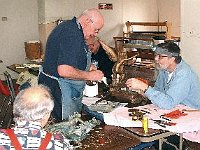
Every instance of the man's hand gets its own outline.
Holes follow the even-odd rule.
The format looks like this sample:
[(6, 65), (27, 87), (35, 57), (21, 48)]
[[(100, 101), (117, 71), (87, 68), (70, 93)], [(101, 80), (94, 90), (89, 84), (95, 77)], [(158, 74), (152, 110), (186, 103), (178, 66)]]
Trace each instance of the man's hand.
[(66, 78), (74, 80), (88, 80), (95, 81), (102, 80), (102, 79), (104, 75), (102, 71), (96, 69), (94, 70), (88, 71), (84, 71), (80, 70), (68, 65), (59, 65), (58, 68), (58, 72), (60, 76)]
[(97, 81), (102, 80), (102, 79), (104, 76), (103, 72), (99, 70), (91, 70), (93, 71), (89, 71), (89, 73), (88, 80), (95, 81)]
[(140, 90), (144, 91), (148, 88), (148, 84), (147, 84), (143, 81), (142, 81), (139, 79), (135, 78), (131, 78), (127, 80), (125, 84), (126, 84), (127, 87), (131, 90)]
[(93, 64), (91, 64), (89, 71), (97, 70), (97, 67)]

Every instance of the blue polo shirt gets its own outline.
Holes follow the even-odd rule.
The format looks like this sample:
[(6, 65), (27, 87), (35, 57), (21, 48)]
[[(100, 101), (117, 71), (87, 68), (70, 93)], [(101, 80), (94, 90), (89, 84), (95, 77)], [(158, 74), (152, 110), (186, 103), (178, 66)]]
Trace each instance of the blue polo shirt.
[(77, 21), (76, 17), (75, 17), (71, 20), (64, 21), (56, 27), (55, 28), (51, 33), (48, 38), (46, 46), (45, 57), (43, 65), (43, 71), (48, 74), (57, 77), (59, 77), (57, 70), (58, 65), (69, 65), (81, 70), (85, 70), (87, 62), (87, 56), (86, 52), (88, 48), (87, 47), (85, 43), (84, 38), (83, 31), (81, 26)]

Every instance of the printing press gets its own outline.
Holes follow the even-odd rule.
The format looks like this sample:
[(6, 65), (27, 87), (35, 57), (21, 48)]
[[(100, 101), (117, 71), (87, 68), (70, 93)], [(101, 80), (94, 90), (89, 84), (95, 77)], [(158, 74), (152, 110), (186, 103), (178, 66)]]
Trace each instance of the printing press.
[(143, 94), (141, 91), (131, 91), (125, 86), (125, 82), (130, 78), (137, 78), (142, 80), (152, 86), (154, 85), (156, 78), (157, 72), (155, 68), (154, 55), (153, 47), (160, 42), (170, 39), (171, 35), (171, 23), (167, 22), (132, 22), (126, 21), (127, 33), (124, 32), (122, 37), (114, 37), (115, 45), (114, 53), (117, 55), (113, 55), (113, 53), (108, 46), (104, 45), (104, 49), (110, 51), (111, 59), (116, 62), (113, 68), (113, 72), (112, 83), (109, 87), (109, 92), (110, 100), (118, 101), (123, 102), (127, 102), (133, 106), (138, 106), (147, 104), (149, 101)]
[(126, 42), (127, 38), (122, 38), (124, 39), (115, 38), (116, 45), (115, 49), (117, 52), (118, 59), (113, 68), (113, 73), (112, 84), (110, 85), (109, 92), (112, 97), (116, 100), (122, 102), (127, 102), (135, 106), (143, 105), (148, 103), (148, 99), (139, 91), (131, 91), (125, 86), (125, 82), (130, 78), (137, 78), (149, 83), (151, 85), (153, 85), (155, 81), (156, 75), (156, 71), (154, 67), (154, 52), (149, 48), (150, 49), (133, 48), (128, 45), (127, 47)]

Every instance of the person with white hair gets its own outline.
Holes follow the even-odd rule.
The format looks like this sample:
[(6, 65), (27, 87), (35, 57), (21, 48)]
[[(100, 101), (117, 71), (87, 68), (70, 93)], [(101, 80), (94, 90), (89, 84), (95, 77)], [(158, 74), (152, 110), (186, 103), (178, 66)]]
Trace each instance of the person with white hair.
[(25, 149), (29, 149), (36, 150), (41, 149), (54, 150), (72, 149), (73, 147), (69, 142), (69, 140), (64, 138), (64, 136), (60, 134), (52, 134), (47, 132), (42, 128), (46, 125), (54, 106), (54, 102), (48, 88), (42, 85), (38, 85), (38, 86), (26, 88), (26, 89), (19, 92), (14, 101), (13, 108), (13, 113), (14, 117), (15, 125), (12, 129), (0, 129), (0, 149), (9, 150), (15, 148), (16, 150)]
[[(175, 107), (180, 104), (188, 106), (195, 109), (200, 109), (200, 84), (199, 79), (196, 73), (192, 70), (191, 66), (186, 63), (182, 58), (180, 53), (181, 51), (178, 45), (172, 41), (166, 41), (163, 43), (158, 44), (155, 48), (155, 59), (156, 67), (158, 70), (158, 75), (154, 86), (152, 87), (142, 81), (135, 78), (131, 78), (126, 81), (126, 86), (131, 90), (139, 90), (143, 91), (145, 96), (155, 105), (163, 109), (171, 109)], [(190, 140), (198, 140), (200, 136), (200, 131), (196, 132), (190, 133), (183, 133), (183, 137)], [(167, 141), (175, 145), (179, 145), (179, 136), (170, 136)], [(174, 150), (175, 148), (168, 144), (164, 143), (162, 149), (165, 150)], [(157, 143), (157, 149), (158, 147), (158, 141)]]
[(78, 18), (74, 17), (72, 20), (68, 20), (64, 21), (54, 28), (47, 40), (44, 62), (42, 66), (43, 68), (40, 73), (39, 78), (39, 83), (47, 86), (50, 88), (55, 101), (54, 100), (55, 106), (52, 115), (57, 121), (68, 120), (70, 116), (76, 112), (81, 113), (82, 109), (82, 103), (83, 91), (87, 80), (96, 81), (101, 80), (104, 75), (102, 71), (98, 70), (94, 70), (90, 69), (91, 65), (91, 54), (85, 41), (92, 36), (97, 36), (97, 35), (103, 26), (104, 22), (103, 16), (98, 10), (93, 8), (94, 9), (89, 9), (83, 12)]

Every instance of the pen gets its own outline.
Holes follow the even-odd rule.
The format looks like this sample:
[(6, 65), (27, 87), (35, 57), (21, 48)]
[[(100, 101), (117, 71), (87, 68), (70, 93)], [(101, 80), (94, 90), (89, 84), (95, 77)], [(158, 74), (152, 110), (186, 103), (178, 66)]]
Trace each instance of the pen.
[(151, 114), (149, 111), (141, 110), (139, 111), (149, 114)]
[(160, 115), (160, 118), (164, 119), (168, 121), (170, 121), (172, 120), (166, 117), (163, 116), (165, 115)]
[(166, 125), (163, 124), (161, 120), (156, 120), (150, 119), (154, 121), (154, 123), (155, 123), (164, 128), (166, 128)]
[(166, 128), (166, 126), (162, 124), (156, 123), (157, 124), (162, 127), (165, 128)]

